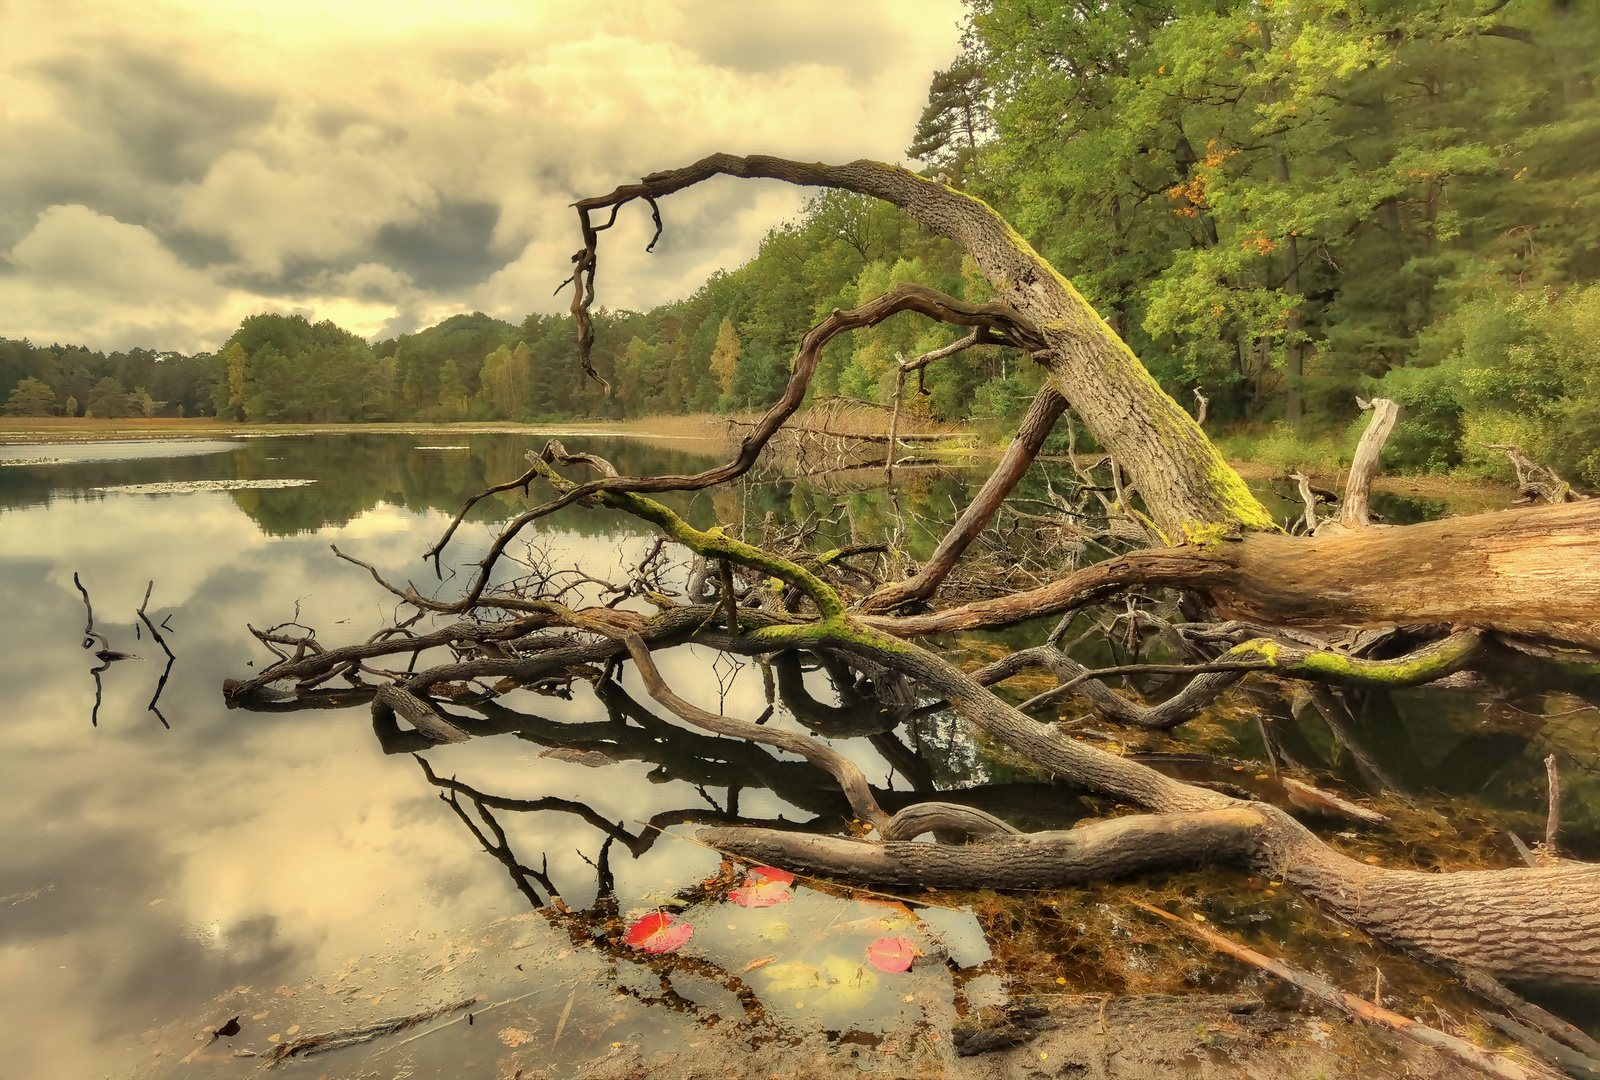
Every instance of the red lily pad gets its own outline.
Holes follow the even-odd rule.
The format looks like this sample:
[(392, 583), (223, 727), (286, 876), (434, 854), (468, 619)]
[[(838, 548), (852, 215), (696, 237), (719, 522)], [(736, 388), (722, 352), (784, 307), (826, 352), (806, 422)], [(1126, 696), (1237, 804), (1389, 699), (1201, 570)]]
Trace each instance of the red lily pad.
[(780, 869), (768, 866), (758, 866), (750, 869), (747, 873), (747, 882), (759, 879), (769, 882), (785, 885), (792, 884), (795, 879), (793, 874)]
[(869, 962), (878, 970), (888, 973), (908, 971), (919, 952), (908, 939), (897, 937), (887, 937), (875, 940), (868, 946), (867, 953)]
[(786, 888), (786, 882), (770, 881), (752, 876), (741, 886), (730, 891), (729, 900), (740, 906), (749, 907), (762, 907), (773, 906), (791, 899), (793, 894)]
[(693, 927), (684, 923), (675, 923), (672, 915), (658, 912), (641, 918), (629, 927), (624, 940), (630, 947), (652, 954), (673, 952), (682, 947), (693, 935)]

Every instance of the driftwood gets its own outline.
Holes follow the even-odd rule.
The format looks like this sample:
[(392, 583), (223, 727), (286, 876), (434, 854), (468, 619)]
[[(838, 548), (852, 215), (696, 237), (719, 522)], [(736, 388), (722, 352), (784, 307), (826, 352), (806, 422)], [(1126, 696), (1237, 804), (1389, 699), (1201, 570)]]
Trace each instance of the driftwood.
[(1600, 1060), (1578, 1052), (1535, 1029), (1499, 1015), (1480, 1010), (1477, 1015), (1485, 1022), (1553, 1064), (1575, 1080), (1600, 1080)]
[(1398, 419), (1400, 407), (1392, 399), (1377, 398), (1362, 404), (1363, 408), (1371, 408), (1373, 414), (1359, 442), (1352, 463), (1344, 497), (1342, 501), (1338, 523), (1346, 529), (1365, 529), (1370, 523), (1370, 495), (1372, 483), (1380, 468), (1382, 451)]
[(1545, 854), (1552, 859), (1558, 855), (1558, 844), (1560, 829), (1562, 804), (1560, 775), (1556, 756), (1553, 752), (1544, 759), (1547, 776), (1547, 818), (1544, 839)]
[(1534, 461), (1513, 444), (1484, 444), (1485, 449), (1505, 451), (1512, 464), (1515, 473), (1519, 496), (1525, 502), (1543, 502), (1553, 504), (1582, 500), (1589, 497), (1578, 493), (1550, 467)]
[(302, 1037), (279, 1045), (263, 1056), (263, 1066), (272, 1068), (291, 1058), (308, 1057), (362, 1043), (401, 1032), (471, 1006), (486, 998), (481, 994), (418, 1013)]
[(1511, 1013), (1524, 1023), (1567, 1045), (1588, 1058), (1600, 1060), (1600, 1042), (1588, 1035), (1580, 1029), (1517, 995), (1486, 973), (1472, 969), (1462, 969), (1458, 973), (1469, 989)]

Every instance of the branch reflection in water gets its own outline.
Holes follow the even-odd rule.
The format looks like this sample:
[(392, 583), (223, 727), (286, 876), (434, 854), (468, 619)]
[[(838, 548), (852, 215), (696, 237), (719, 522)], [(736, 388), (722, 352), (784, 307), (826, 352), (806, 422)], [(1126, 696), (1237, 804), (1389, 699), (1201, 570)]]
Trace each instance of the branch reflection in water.
[[(592, 693), (607, 717), (602, 721), (557, 721), (507, 706), (505, 689), (470, 692), (451, 686), (449, 705), (431, 700), (444, 720), (470, 738), (511, 735), (545, 748), (543, 756), (604, 770), (632, 760), (649, 763), (652, 783), (681, 782), (694, 790), (704, 804), (660, 811), (639, 822), (611, 821), (585, 801), (553, 795), (518, 797), (486, 791), (455, 776), (440, 776), (425, 754), (437, 744), (424, 732), (402, 726), (394, 709), (374, 708), (374, 733), (386, 755), (408, 753), (479, 846), (500, 864), (532, 909), (568, 934), (575, 946), (597, 947), (614, 961), (648, 969), (661, 991), (655, 995), (619, 982), (619, 991), (694, 1015), (707, 1024), (730, 1019), (675, 989), (673, 979), (696, 975), (728, 991), (740, 1004), (744, 1024), (775, 1035), (778, 1022), (794, 1020), (789, 1002), (776, 1005), (783, 1017), (768, 1016), (769, 1003), (745, 978), (703, 954), (649, 955), (628, 947), (622, 935), (627, 922), (611, 865), (617, 851), (639, 860), (665, 836), (675, 843), (694, 843), (668, 831), (681, 824), (770, 827), (824, 834), (850, 829), (852, 808), (832, 776), (806, 761), (787, 759), (762, 745), (695, 732), (658, 716), (625, 689), (610, 670), (590, 667), (577, 680), (570, 671), (528, 688), (557, 698)], [(888, 766), (891, 781), (871, 792), (890, 813), (921, 800), (934, 790), (934, 768), (914, 735), (910, 745), (894, 733), (916, 702), (911, 689), (881, 670), (857, 670), (836, 658), (783, 652), (762, 667), (770, 698), (768, 716), (779, 706), (803, 726), (833, 738), (864, 737)], [(577, 853), (594, 871), (595, 899), (580, 911), (561, 898), (589, 885), (554, 879), (547, 853), (530, 861), (517, 851), (504, 819), (505, 815), (564, 814), (583, 822), (594, 830), (595, 848)], [(1062, 785), (1027, 781), (942, 792), (940, 798), (1048, 827), (1065, 828), (1087, 810)], [(272, 712), (343, 708), (375, 700), (377, 688), (309, 688), (287, 696), (258, 691), (229, 698), (231, 704), (251, 711)], [(725, 902), (744, 874), (725, 858), (713, 874), (678, 891), (660, 906), (688, 912)], [(916, 918), (903, 904), (884, 905), (887, 894), (815, 883), (806, 893), (838, 909), (829, 916), (836, 924), (856, 900), (900, 911), (915, 926)], [(802, 823), (740, 813), (741, 797), (756, 788), (814, 816)], [(949, 961), (937, 944), (924, 942), (935, 977), (953, 995), (973, 973)], [(824, 671), (841, 703), (821, 702), (805, 683), (806, 673)], [(966, 935), (982, 941), (977, 921), (968, 913)], [(876, 1009), (866, 1011), (860, 1021), (870, 1029)], [(912, 788), (892, 786), (896, 773)], [(934, 897), (910, 902), (940, 906)]]

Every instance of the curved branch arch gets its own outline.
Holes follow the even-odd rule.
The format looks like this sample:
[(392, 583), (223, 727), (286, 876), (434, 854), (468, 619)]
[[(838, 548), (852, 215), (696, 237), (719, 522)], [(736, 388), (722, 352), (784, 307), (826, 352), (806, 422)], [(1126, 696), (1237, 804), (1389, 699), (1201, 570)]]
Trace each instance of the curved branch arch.
[(585, 247), (574, 255), (576, 290), (570, 310), (578, 324), (580, 359), (587, 372), (594, 330), (587, 311), (593, 301), (599, 230), (589, 217), (595, 210), (616, 209), (634, 200), (654, 201), (717, 176), (774, 179), (797, 185), (842, 189), (881, 199), (902, 209), (926, 229), (957, 242), (977, 263), (1003, 303), (1036, 328), (1044, 346), (1034, 356), (1048, 367), (1053, 382), (1102, 446), (1110, 451), (1134, 479), (1152, 518), (1170, 542), (1180, 542), (1197, 527), (1275, 531), (1275, 522), (1186, 411), (1162, 389), (1133, 353), (1077, 290), (1002, 217), (981, 200), (897, 166), (863, 159), (839, 166), (774, 157), (714, 154), (683, 168), (650, 174), (640, 181), (576, 203)]

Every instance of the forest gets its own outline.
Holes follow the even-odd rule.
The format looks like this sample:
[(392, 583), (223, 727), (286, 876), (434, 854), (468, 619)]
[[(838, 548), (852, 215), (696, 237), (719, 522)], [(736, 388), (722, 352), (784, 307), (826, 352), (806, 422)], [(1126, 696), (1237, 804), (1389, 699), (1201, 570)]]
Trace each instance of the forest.
[[(1514, 444), (1584, 485), (1600, 480), (1600, 115), (1591, 75), (1596, 23), (1572, 0), (1544, 5), (1418, 0), (1372, 5), (1333, 3), (1276, 13), (1271, 3), (1066, 5), (1025, 0), (974, 2), (958, 62), (935, 76), (907, 153), (931, 176), (987, 201), (1076, 286), (1170, 394), (1187, 404), (1206, 397), (1211, 430), (1324, 443), (1346, 457), (1363, 422), (1356, 399), (1381, 394), (1405, 409), (1384, 463), (1404, 469), (1503, 468), (1486, 444)], [(800, 337), (831, 310), (856, 306), (910, 281), (977, 303), (993, 292), (961, 247), (916, 225), (900, 208), (848, 191), (815, 195), (800, 218), (775, 226), (747, 265), (714, 275), (692, 297), (643, 312), (594, 310), (593, 381), (576, 367), (571, 316), (531, 314), (519, 325), (475, 313), (372, 345), (332, 324), (273, 314), (248, 317), (216, 354), (188, 357), (139, 349), (106, 355), (72, 347), (0, 341), (0, 390), (12, 415), (210, 415), (258, 423), (293, 422), (607, 419), (767, 407), (782, 393)], [(933, 418), (1017, 420), (1045, 377), (1018, 349), (973, 349), (929, 370), (910, 406)], [(829, 341), (808, 394), (888, 401), (900, 352), (911, 356), (956, 339), (954, 330), (901, 317)]]

